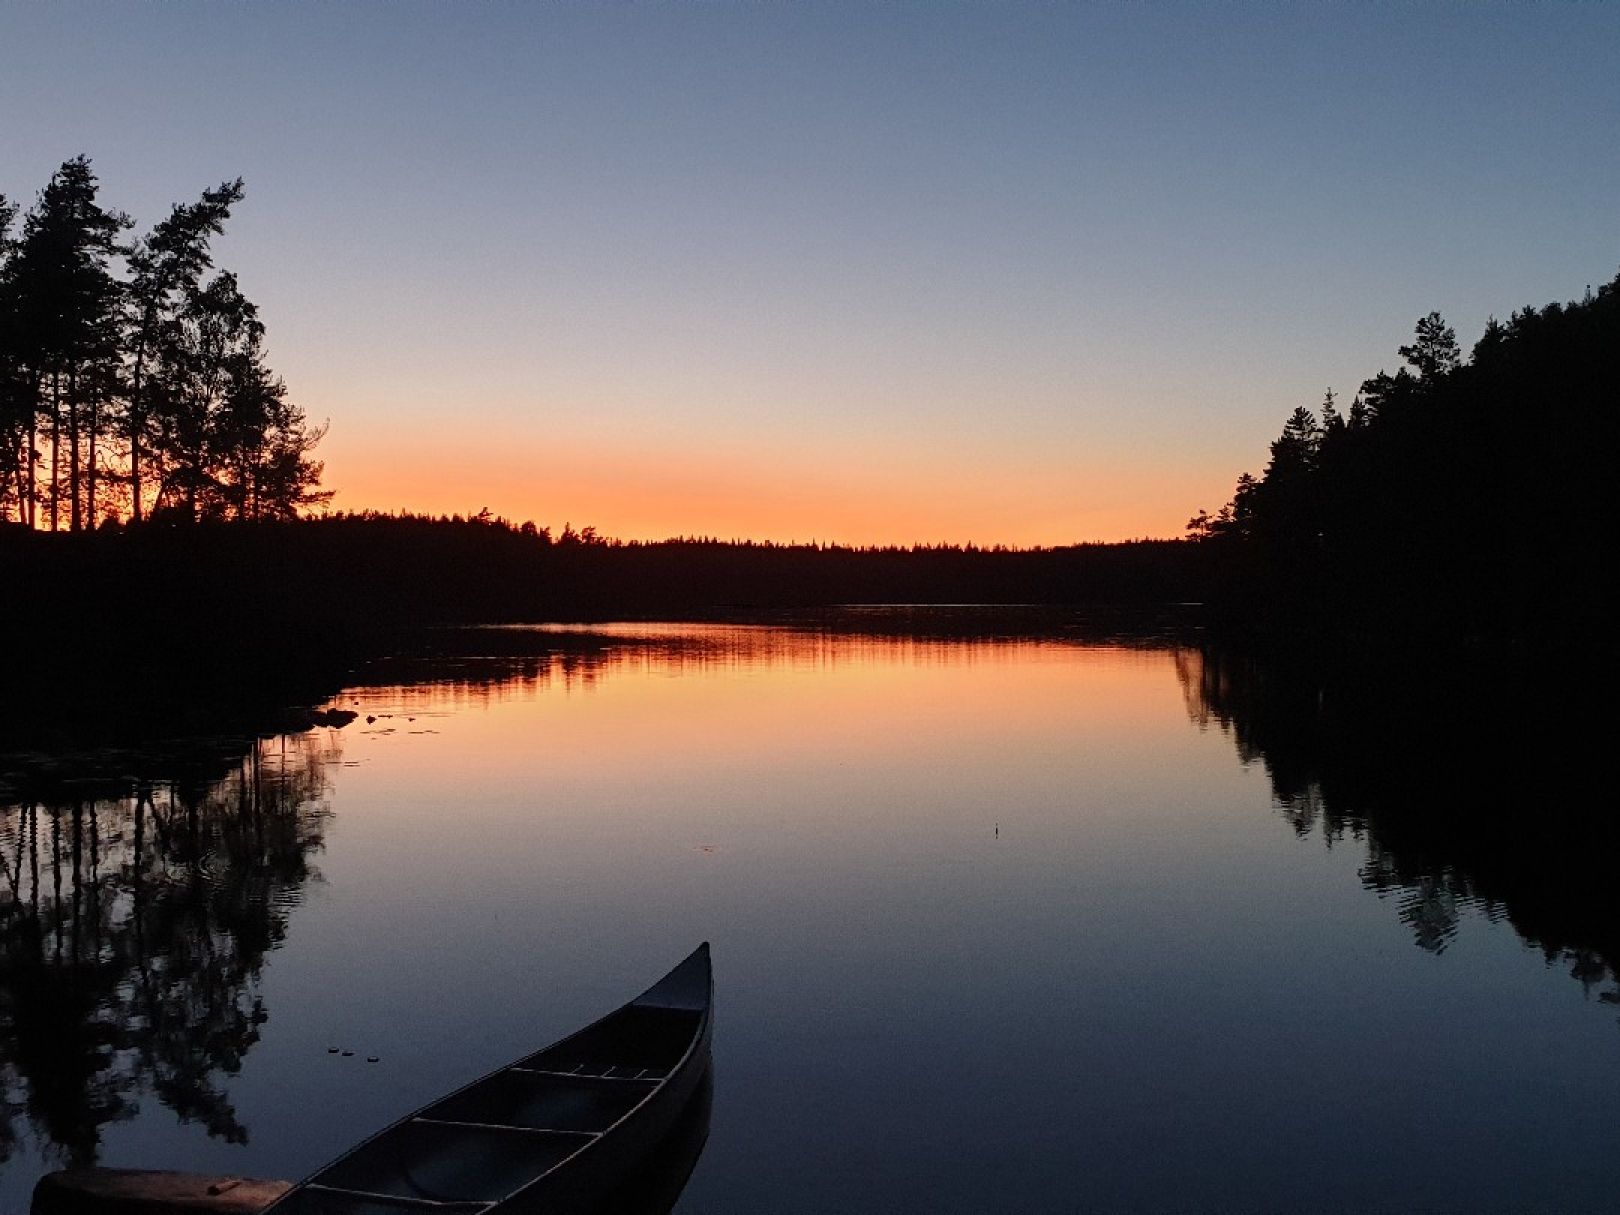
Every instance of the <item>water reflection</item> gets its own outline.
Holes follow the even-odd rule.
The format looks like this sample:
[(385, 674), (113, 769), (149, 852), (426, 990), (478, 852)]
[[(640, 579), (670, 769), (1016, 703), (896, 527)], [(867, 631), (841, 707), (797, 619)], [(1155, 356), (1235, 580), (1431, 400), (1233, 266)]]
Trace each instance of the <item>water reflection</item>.
[(102, 754), (72, 762), (14, 759), (0, 789), (0, 1162), (14, 1153), (25, 1122), (47, 1155), (74, 1166), (95, 1163), (104, 1126), (135, 1117), (142, 1097), (153, 1096), (183, 1122), (200, 1123), (211, 1137), (244, 1144), (250, 1131), (237, 1116), (227, 1088), (268, 1017), (257, 986), (265, 955), (285, 940), (289, 913), (318, 874), (311, 861), (322, 845), (328, 764), (335, 746), (330, 730), (222, 747), (189, 747), (156, 754)]
[[(107, 1162), (299, 1177), (369, 1130), (599, 1013), (682, 941), (713, 935), (726, 956), (715, 1131), (682, 1202), (691, 1210), (1321, 1209), (1327, 1193), (1344, 1209), (1607, 1209), (1612, 1191), (1612, 1029), (1561, 975), (1544, 975), (1508, 931), (1460, 931), (1474, 917), (1509, 926), (1604, 999), (1615, 999), (1620, 907), (1608, 870), (1617, 841), (1598, 813), (1597, 726), (1554, 711), (1566, 692), (1510, 663), (1456, 665), (1264, 657), (1070, 621), (915, 621), (872, 611), (834, 622), (447, 630), (349, 680), (342, 757), (325, 729), (217, 754), (44, 762), (0, 792), (0, 1051), (11, 1194), (26, 1196), (31, 1142), (86, 1161), (106, 1128)], [(327, 835), (330, 887), (287, 926)], [(333, 1042), (362, 1044), (383, 1062), (345, 1070), (326, 1053)], [(170, 1132), (177, 1114), (212, 1130), (216, 1145)], [(690, 1161), (663, 1174), (677, 1192)]]
[(1392, 901), (1418, 947), (1439, 954), (1453, 944), (1465, 914), (1504, 921), (1605, 1003), (1620, 1004), (1620, 896), (1609, 872), (1620, 836), (1613, 815), (1595, 805), (1580, 775), (1603, 750), (1596, 720), (1557, 672), (1495, 658), (1467, 664), (1360, 655), (1355, 661), (1312, 655), (1265, 656), (1206, 647), (1178, 650), (1175, 663), (1192, 719), (1203, 728), (1213, 724), (1230, 735), (1242, 761), (1264, 764), (1280, 812), (1298, 836), (1318, 835), (1329, 847), (1351, 840), (1366, 850), (1359, 876), (1367, 889)]
[(873, 666), (968, 666), (987, 661), (1006, 663), (1056, 645), (1081, 645), (1092, 649), (1162, 651), (1189, 632), (1186, 612), (1085, 615), (1051, 607), (875, 605), (776, 613), (757, 620), (668, 623), (652, 622), (454, 627), (426, 632), (405, 652), (370, 663), (363, 673), (364, 686), (398, 693), (402, 703), (430, 712), (476, 707), (529, 698), (545, 689), (588, 690), (612, 675), (671, 677), (746, 670), (832, 671)]

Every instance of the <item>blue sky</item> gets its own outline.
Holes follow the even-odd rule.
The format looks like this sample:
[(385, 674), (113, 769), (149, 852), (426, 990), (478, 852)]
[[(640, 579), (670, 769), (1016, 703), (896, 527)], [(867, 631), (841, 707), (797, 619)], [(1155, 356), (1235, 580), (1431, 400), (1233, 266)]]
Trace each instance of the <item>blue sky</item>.
[(1620, 268), (1620, 5), (502, 4), (193, 5), (0, 5), (0, 191), (26, 201), (66, 156), (91, 155), (109, 200), (147, 224), (218, 179), (245, 176), (249, 195), (217, 253), (266, 312), (273, 362), (312, 417), (333, 423), (323, 451), (340, 508), (478, 509), (636, 536), (699, 533), (882, 542), (947, 539), (1049, 543), (1175, 532), (1196, 507), (1216, 507), (1292, 410), (1392, 364), (1416, 317), (1438, 307), (1470, 344), (1490, 313), (1577, 295)]

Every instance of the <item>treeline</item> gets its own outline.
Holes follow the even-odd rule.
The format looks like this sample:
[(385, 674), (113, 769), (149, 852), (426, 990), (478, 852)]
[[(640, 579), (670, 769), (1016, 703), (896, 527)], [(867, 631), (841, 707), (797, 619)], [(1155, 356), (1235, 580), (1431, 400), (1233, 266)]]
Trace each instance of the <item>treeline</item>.
[(1615, 606), (1603, 572), (1612, 546), (1607, 515), (1620, 433), (1620, 287), (1619, 277), (1574, 303), (1520, 308), (1505, 324), (1493, 318), (1466, 360), (1451, 329), (1437, 312), (1420, 319), (1412, 343), (1399, 349), (1406, 366), (1369, 378), (1347, 408), (1330, 392), (1318, 411), (1300, 407), (1289, 419), (1261, 476), (1241, 476), (1233, 499), (1215, 515), (1200, 512), (1189, 523), (1189, 536), (1219, 551), (1217, 600), (1234, 614), (1265, 623), (1306, 621), (1386, 633), (1417, 627), (1479, 634), (1562, 632), (1596, 633), (1609, 627)]
[(153, 518), (255, 519), (289, 517), (330, 497), (319, 489), (321, 465), (309, 456), (325, 429), (311, 426), (266, 364), (263, 322), (231, 272), (213, 270), (211, 244), (244, 194), (240, 178), (204, 192), (197, 202), (179, 205), (146, 233), (129, 240), (133, 221), (103, 206), (90, 162), (82, 155), (61, 165), (18, 224), (19, 206), (0, 194), (0, 520), (42, 529), (80, 531), (111, 521)]
[(408, 624), (528, 620), (671, 612), (730, 607), (810, 607), (844, 603), (1161, 603), (1198, 599), (1202, 578), (1200, 547), (1175, 540), (1017, 550), (948, 545), (878, 548), (679, 539), (659, 542), (621, 542), (565, 527), (562, 532), (478, 516), (462, 519), (368, 513), (284, 520), (105, 527), (74, 537), (16, 528), (0, 531), (0, 566), (37, 589), (31, 604), (41, 623), (82, 616), (81, 606), (100, 597), (97, 589), (137, 578), (144, 588), (139, 602), (119, 605), (120, 626), (143, 614), (155, 632), (171, 619), (190, 631), (201, 621), (245, 624), (289, 617), (320, 620), (332, 632), (384, 622)]
[[(787, 542), (741, 538), (724, 539), (711, 535), (678, 535), (659, 540), (624, 539), (607, 536), (591, 525), (576, 530), (570, 522), (555, 534), (550, 526), (538, 526), (531, 520), (518, 524), (485, 508), (473, 514), (443, 513), (436, 515), (405, 510), (392, 512), (371, 509), (349, 512), (340, 511), (321, 516), (324, 520), (358, 522), (405, 528), (459, 526), (465, 524), (480, 525), (534, 539), (541, 546), (595, 545), (616, 548), (717, 547), (740, 550), (770, 550), (897, 554), (904, 553), (1049, 553), (1091, 548), (1110, 547), (1114, 544), (1084, 543), (1072, 546), (1027, 546), (944, 542), (876, 545), (853, 545), (815, 540)], [(1155, 543), (1149, 537), (1123, 543)]]
[[(231, 540), (263, 554), (248, 559), (249, 569), (297, 569), (321, 589), (323, 599), (365, 619), (405, 622), (471, 622), (690, 613), (716, 609), (797, 608), (866, 603), (1160, 604), (1199, 599), (1204, 581), (1203, 552), (1179, 540), (1024, 549), (944, 544), (860, 547), (817, 542), (781, 543), (682, 536), (660, 541), (623, 541), (565, 523), (562, 529), (511, 522), (484, 511), (464, 517), (366, 512), (329, 515), (266, 528), (230, 529)], [(206, 529), (192, 529), (187, 548), (206, 538)], [(128, 538), (147, 547), (182, 542)]]

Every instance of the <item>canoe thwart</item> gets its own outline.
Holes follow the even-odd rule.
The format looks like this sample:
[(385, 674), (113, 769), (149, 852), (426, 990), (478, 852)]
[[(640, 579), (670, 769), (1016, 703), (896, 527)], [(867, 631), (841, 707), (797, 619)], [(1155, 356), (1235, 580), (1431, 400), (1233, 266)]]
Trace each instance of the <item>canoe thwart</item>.
[(539, 1130), (602, 1133), (640, 1103), (656, 1086), (651, 1083), (510, 1070), (489, 1077), (420, 1111), (417, 1118), (445, 1122), (502, 1125)]

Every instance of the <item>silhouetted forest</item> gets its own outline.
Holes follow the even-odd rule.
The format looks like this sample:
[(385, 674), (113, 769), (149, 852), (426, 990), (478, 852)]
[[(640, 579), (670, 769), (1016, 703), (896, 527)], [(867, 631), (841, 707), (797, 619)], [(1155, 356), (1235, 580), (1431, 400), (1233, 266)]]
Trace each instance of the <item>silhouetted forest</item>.
[[(1264, 762), (1279, 804), (1295, 831), (1364, 843), (1366, 886), (1394, 900), (1421, 947), (1446, 949), (1466, 908), (1509, 920), (1520, 934), (1607, 1002), (1620, 1003), (1620, 907), (1608, 869), (1620, 843), (1620, 821), (1579, 793), (1595, 758), (1607, 752), (1604, 719), (1589, 706), (1589, 684), (1614, 666), (1607, 507), (1620, 434), (1620, 281), (1619, 277), (1576, 302), (1519, 309), (1504, 323), (1492, 319), (1468, 358), (1438, 312), (1419, 320), (1398, 372), (1373, 375), (1345, 408), (1330, 391), (1319, 412), (1297, 408), (1274, 443), (1263, 475), (1240, 477), (1234, 499), (1213, 516), (1201, 512), (1189, 523), (1189, 537), (1215, 557), (1207, 567), (1213, 620), (1249, 631), (1243, 650), (1206, 648), (1181, 664), (1194, 716), (1230, 731), (1243, 759)], [(1436, 641), (1471, 641), (1466, 655)]]
[(211, 244), (244, 194), (240, 178), (205, 191), (195, 203), (178, 205), (148, 232), (130, 241), (133, 220), (99, 202), (99, 184), (85, 156), (63, 163), (13, 232), (19, 208), (0, 194), (0, 521), (77, 532), (113, 520), (171, 516), (216, 519), (284, 518), (331, 497), (319, 489), (321, 465), (309, 457), (325, 428), (311, 427), (266, 364), (263, 323), (230, 271), (213, 271)]
[(0, 529), (0, 562), (37, 589), (28, 610), (47, 628), (52, 620), (81, 617), (106, 587), (140, 582), (142, 594), (123, 598), (109, 615), (120, 627), (138, 619), (159, 636), (166, 620), (184, 620), (186, 630), (234, 620), (246, 626), (284, 620), (314, 622), (335, 633), (387, 623), (502, 621), (679, 611), (704, 608), (810, 606), (845, 602), (1154, 603), (1198, 598), (1197, 547), (1173, 540), (1021, 550), (949, 546), (873, 548), (677, 539), (652, 543), (621, 543), (566, 529), (558, 538), (541, 528), (491, 518), (451, 519), (369, 513), (287, 521), (102, 528), (76, 537), (21, 528)]
[(1412, 343), (1399, 349), (1406, 366), (1368, 378), (1347, 408), (1330, 391), (1318, 412), (1298, 407), (1275, 442), (1262, 476), (1241, 476), (1233, 499), (1213, 517), (1202, 511), (1189, 523), (1189, 536), (1220, 552), (1215, 597), (1230, 614), (1267, 624), (1310, 623), (1388, 634), (1419, 628), (1457, 635), (1568, 633), (1594, 635), (1610, 628), (1615, 605), (1604, 571), (1611, 545), (1606, 517), (1620, 435), (1620, 288), (1619, 277), (1577, 302), (1519, 309), (1504, 324), (1493, 318), (1465, 360), (1453, 331), (1436, 312), (1418, 321)]

